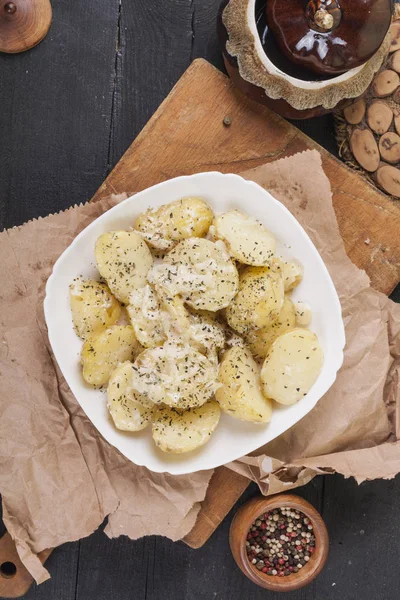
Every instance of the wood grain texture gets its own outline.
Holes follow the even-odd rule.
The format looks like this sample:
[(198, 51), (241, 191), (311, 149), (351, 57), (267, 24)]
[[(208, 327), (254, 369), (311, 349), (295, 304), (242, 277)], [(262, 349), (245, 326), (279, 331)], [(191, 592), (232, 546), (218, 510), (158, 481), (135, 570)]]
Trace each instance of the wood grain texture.
[[(57, 550), (57, 558), (49, 557), (52, 551), (46, 550), (38, 554), (39, 558), (51, 572), (52, 578), (40, 586), (31, 588), (33, 579), (21, 562), (17, 553), (14, 543), (7, 532), (0, 540), (0, 598), (15, 598), (23, 596), (31, 589), (29, 595), (34, 600), (44, 600), (48, 598), (60, 600), (73, 600), (75, 596), (79, 543), (66, 544)], [(1, 573), (1, 566), (5, 561), (10, 562), (16, 566), (15, 576), (6, 579)]]
[(56, 0), (53, 4), (53, 22), (50, 32), (43, 42), (29, 52), (18, 55), (0, 54), (0, 67), (2, 82), (0, 86), (0, 129), (2, 142), (0, 168), (0, 229), (20, 224), (29, 219), (65, 209), (90, 197), (108, 174), (108, 154), (114, 78), (115, 42), (119, 0), (104, 2), (71, 2), (67, 0)]
[(111, 166), (115, 164), (150, 118), (190, 63), (193, 34), (192, 24), (193, 8), (191, 0), (175, 0), (171, 2), (161, 2), (157, 0), (146, 0), (146, 2), (120, 2), (120, 9), (115, 68), (115, 82), (112, 125), (111, 129), (109, 162)]
[(48, 32), (52, 18), (52, 11), (50, 0), (14, 0), (11, 2), (8, 0), (0, 0), (0, 52), (11, 53), (19, 53), (30, 49), (42, 41)]
[(201, 547), (211, 534), (218, 526), (232, 507), (233, 503), (239, 498), (249, 485), (248, 479), (224, 467), (215, 470), (210, 482), (206, 497), (202, 504), (202, 507), (197, 519), (195, 526), (189, 534), (184, 538), (184, 542), (194, 549)]
[[(33, 581), (32, 577), (22, 563), (19, 557), (14, 543), (10, 535), (6, 532), (0, 539), (0, 596), (5, 597), (16, 598), (22, 596), (30, 587)], [(48, 558), (49, 552), (45, 550), (38, 555), (39, 559), (43, 562)]]
[[(111, 193), (139, 191), (155, 183), (179, 175), (211, 170), (236, 173), (307, 149), (316, 149), (321, 153), (324, 169), (332, 184), (333, 202), (346, 250), (351, 259), (370, 276), (373, 287), (389, 295), (400, 279), (400, 247), (398, 241), (400, 226), (400, 211), (398, 206), (345, 166), (313, 141), (280, 117), (247, 99), (233, 90), (231, 83), (218, 71), (203, 60), (197, 60), (191, 66), (151, 120), (142, 131), (96, 194), (93, 201)], [(225, 115), (231, 116), (232, 124), (228, 129), (223, 126), (222, 121)]]
[[(266, 596), (266, 591), (257, 587), (244, 577), (236, 565), (230, 551), (228, 541), (230, 524), (237, 509), (245, 502), (259, 492), (256, 485), (252, 484), (229, 513), (215, 534), (204, 547), (194, 551), (181, 542), (175, 543), (159, 537), (149, 537), (134, 541), (122, 537), (118, 539), (110, 540), (99, 530), (92, 536), (80, 542), (80, 554), (76, 594), (76, 600), (199, 600), (237, 600), (241, 599), (264, 600)], [(318, 478), (299, 490), (299, 495), (306, 499), (321, 511), (324, 478)], [(312, 585), (301, 592), (288, 595), (289, 600), (322, 600), (323, 596), (316, 597)], [(273, 600), (279, 600), (282, 595), (272, 593), (267, 597)], [(33, 600), (29, 595), (25, 600)], [(57, 600), (49, 596), (47, 600)], [(163, 518), (160, 514), (154, 518)]]
[(400, 493), (400, 478), (388, 481), (372, 481), (358, 485), (353, 478), (345, 480), (341, 475), (325, 478), (325, 486), (323, 516), (330, 534), (330, 554), (327, 567), (313, 585), (316, 600), (335, 600), (339, 598), (353, 600), (364, 598), (368, 600), (395, 600), (399, 597), (400, 583), (400, 572), (393, 564), (393, 559), (398, 553), (398, 533), (399, 529), (398, 508), (398, 500)]

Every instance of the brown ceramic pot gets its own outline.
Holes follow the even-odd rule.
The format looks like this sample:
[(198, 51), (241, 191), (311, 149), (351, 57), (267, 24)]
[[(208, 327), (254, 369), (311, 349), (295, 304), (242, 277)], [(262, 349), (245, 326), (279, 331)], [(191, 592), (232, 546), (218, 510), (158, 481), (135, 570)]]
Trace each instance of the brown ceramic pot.
[[(339, 76), (332, 73), (318, 73), (311, 70), (308, 64), (297, 64), (283, 52), (267, 22), (267, 10), (270, 0), (248, 0), (246, 9), (246, 0), (223, 0), (218, 16), (218, 32), (225, 65), (228, 73), (236, 87), (252, 99), (268, 107), (287, 119), (304, 119), (324, 115), (335, 109), (344, 108), (356, 98), (362, 96), (374, 74), (380, 67), (389, 45), (388, 34), (380, 47), (370, 61)], [(236, 48), (241, 47), (238, 38), (243, 21), (244, 42), (242, 46), (247, 54), (253, 52), (264, 53), (276, 74), (271, 76), (259, 57), (247, 62), (255, 67), (249, 76), (236, 53), (227, 50), (227, 41), (232, 42), (232, 31), (228, 34), (223, 13), (229, 3), (230, 19), (233, 25)], [(255, 11), (252, 25), (253, 31), (249, 36), (249, 22), (245, 23), (244, 19), (250, 16), (253, 4)], [(273, 77), (272, 87), (276, 83), (283, 88), (283, 93), (276, 89), (270, 90), (270, 82)], [(295, 101), (301, 96), (307, 96), (304, 103)], [(318, 102), (323, 87), (324, 101)], [(237, 13), (237, 21), (231, 17), (234, 9)], [(257, 35), (258, 39), (252, 44), (252, 34)], [(279, 0), (282, 7), (287, 0)], [(267, 78), (267, 83), (262, 84), (263, 78)], [(258, 78), (257, 68), (262, 73)], [(390, 16), (390, 10), (384, 17)], [(387, 3), (391, 0), (381, 0)]]

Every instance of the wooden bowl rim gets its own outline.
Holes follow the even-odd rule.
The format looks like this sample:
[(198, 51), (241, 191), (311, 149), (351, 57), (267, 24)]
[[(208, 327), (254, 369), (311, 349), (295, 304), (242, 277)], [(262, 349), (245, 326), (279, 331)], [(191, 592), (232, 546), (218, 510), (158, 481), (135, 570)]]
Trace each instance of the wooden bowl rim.
[[(307, 585), (316, 578), (325, 565), (329, 551), (329, 537), (326, 526), (320, 514), (309, 502), (298, 496), (291, 494), (279, 494), (268, 497), (258, 495), (242, 506), (235, 515), (230, 527), (229, 540), (234, 559), (241, 570), (251, 581), (264, 588), (274, 591), (292, 591)], [(308, 563), (298, 572), (282, 578), (275, 576), (270, 576), (257, 570), (248, 560), (245, 545), (248, 531), (256, 518), (265, 512), (282, 507), (293, 508), (302, 512), (310, 519), (313, 525), (316, 541), (315, 552)], [(243, 533), (240, 532), (243, 527)]]

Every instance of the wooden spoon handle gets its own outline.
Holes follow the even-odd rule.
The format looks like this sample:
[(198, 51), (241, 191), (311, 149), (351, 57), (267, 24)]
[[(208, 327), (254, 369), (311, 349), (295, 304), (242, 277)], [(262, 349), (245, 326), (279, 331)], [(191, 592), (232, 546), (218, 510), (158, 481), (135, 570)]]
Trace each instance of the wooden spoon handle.
[(25, 51), (35, 46), (44, 38), (48, 31), (52, 20), (52, 11), (50, 0), (0, 0), (0, 52), (11, 53), (16, 53)]

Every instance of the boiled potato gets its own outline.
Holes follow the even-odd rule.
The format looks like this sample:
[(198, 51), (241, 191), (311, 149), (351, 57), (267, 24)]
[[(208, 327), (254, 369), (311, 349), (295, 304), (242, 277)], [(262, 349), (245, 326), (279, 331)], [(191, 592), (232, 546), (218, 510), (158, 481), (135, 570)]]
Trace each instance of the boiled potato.
[(316, 335), (309, 330), (297, 328), (278, 337), (272, 345), (265, 359), (261, 372), (264, 394), (280, 403), (287, 405), (295, 403), (307, 394), (317, 379), (323, 364), (323, 353)]
[(148, 285), (135, 291), (130, 295), (130, 303), (127, 307), (128, 314), (138, 340), (145, 347), (150, 348), (161, 345), (164, 341), (170, 337), (178, 337), (186, 334), (189, 329), (189, 325), (188, 314), (181, 298), (177, 296), (172, 297), (159, 287), (155, 290), (152, 286)]
[(298, 263), (294, 261), (284, 261), (279, 258), (274, 258), (273, 264), (277, 270), (281, 270), (282, 275), (284, 283), (284, 287), (285, 293), (289, 292), (299, 285), (303, 278), (303, 267)]
[(191, 238), (181, 242), (170, 252), (166, 255), (162, 263), (154, 266), (148, 275), (149, 282), (164, 287), (172, 296), (181, 295), (186, 303), (193, 308), (211, 311), (216, 311), (229, 305), (238, 290), (238, 275), (237, 270), (222, 242), (214, 243), (206, 239)]
[(244, 264), (256, 266), (264, 266), (269, 264), (274, 254), (276, 244), (274, 236), (266, 229), (262, 223), (238, 210), (232, 210), (215, 218), (214, 223), (214, 236), (218, 239), (224, 241), (232, 257)]
[(186, 337), (189, 326), (189, 315), (182, 298), (178, 295), (172, 296), (166, 289), (161, 286), (156, 286), (156, 290), (161, 302), (163, 326), (164, 328), (166, 338), (181, 337)]
[(199, 351), (206, 354), (211, 353), (215, 353), (225, 347), (225, 330), (223, 325), (215, 318), (215, 314), (203, 311), (199, 313), (191, 313), (189, 316), (189, 327), (188, 331), (190, 344)]
[(89, 335), (83, 345), (81, 352), (81, 360), (83, 367), (83, 377), (90, 385), (100, 386), (105, 384), (109, 379), (111, 374), (119, 364), (128, 360), (133, 360), (137, 354), (140, 348), (133, 329), (131, 326), (124, 326), (114, 325), (106, 329)]
[(166, 339), (162, 320), (161, 319), (161, 302), (152, 286), (147, 285), (134, 291), (130, 296), (127, 311), (136, 336), (138, 340), (144, 347), (149, 348), (161, 345)]
[(227, 327), (225, 332), (226, 336), (226, 346), (229, 348), (234, 346), (243, 347), (241, 348), (246, 347), (246, 344), (242, 336), (241, 336), (235, 331), (234, 330)]
[(246, 335), (246, 341), (253, 355), (257, 359), (264, 359), (270, 347), (274, 340), (287, 331), (295, 328), (296, 322), (295, 308), (290, 298), (286, 296), (282, 308), (276, 321), (275, 321), (267, 327), (256, 329), (250, 329)]
[(163, 403), (171, 407), (185, 409), (202, 405), (211, 397), (219, 385), (217, 379), (217, 369), (206, 357), (186, 344), (182, 344), (174, 341), (168, 341), (162, 346), (146, 350), (139, 355), (134, 364), (133, 386), (135, 390), (157, 404)]
[(229, 349), (224, 355), (220, 365), (218, 379), (222, 385), (215, 393), (215, 398), (223, 411), (238, 419), (254, 422), (265, 423), (270, 421), (272, 413), (271, 401), (263, 395), (261, 388), (260, 371), (248, 348), (235, 346)]
[(246, 334), (250, 329), (266, 327), (272, 324), (278, 317), (283, 305), (284, 299), (284, 289), (283, 280), (280, 271), (267, 267), (248, 267), (241, 275), (239, 285), (239, 290), (236, 296), (230, 305), (226, 308), (226, 318), (230, 326), (235, 330), (241, 334)]
[(114, 324), (119, 318), (121, 311), (121, 307), (118, 301), (115, 299), (106, 285), (93, 280), (75, 280), (70, 286), (70, 303), (74, 327), (77, 334), (84, 339), (90, 334)]
[(164, 407), (159, 409), (156, 413), (154, 417), (152, 429), (152, 435), (155, 443), (162, 451), (172, 453), (183, 453), (192, 451), (204, 445), (209, 440), (211, 435), (217, 426), (220, 418), (220, 409), (218, 405), (215, 401), (210, 401), (200, 407), (183, 411), (173, 408)]
[(142, 237), (152, 246), (157, 249), (166, 250), (170, 249), (182, 240), (192, 237), (202, 237), (206, 235), (213, 219), (213, 214), (211, 209), (208, 205), (202, 198), (194, 197), (186, 197), (162, 206), (157, 209), (150, 209), (138, 216), (134, 224), (134, 228), (141, 233)]
[(310, 325), (312, 318), (312, 312), (310, 307), (308, 303), (300, 301), (294, 303), (296, 322), (297, 325), (306, 327)]
[(153, 259), (150, 251), (146, 244), (138, 233), (126, 231), (113, 231), (101, 235), (97, 240), (95, 246), (95, 257), (98, 269), (101, 275), (106, 281), (112, 293), (124, 304), (128, 304), (130, 294), (136, 289), (142, 287), (146, 284), (146, 276), (153, 263)]
[(132, 387), (132, 382), (133, 364), (130, 362), (124, 362), (113, 371), (108, 384), (107, 393), (107, 407), (117, 429), (125, 431), (138, 431), (144, 429), (151, 421), (156, 407), (146, 399), (140, 396)]

